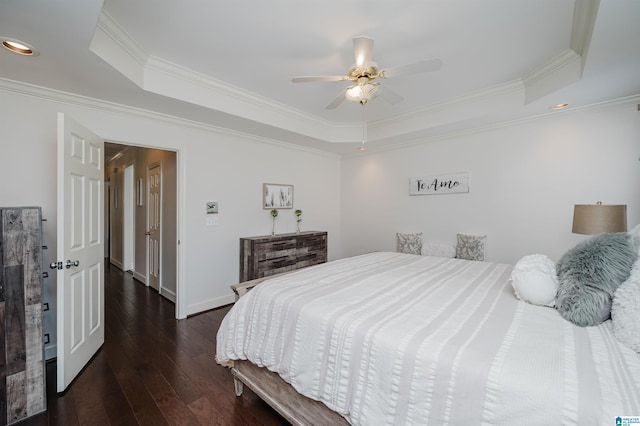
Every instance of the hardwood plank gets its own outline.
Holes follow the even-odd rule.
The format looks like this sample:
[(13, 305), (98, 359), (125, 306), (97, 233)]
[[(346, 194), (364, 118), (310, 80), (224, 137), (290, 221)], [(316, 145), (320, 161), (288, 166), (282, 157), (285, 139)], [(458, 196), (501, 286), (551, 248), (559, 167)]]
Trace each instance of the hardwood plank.
[(199, 425), (198, 421), (188, 408), (161, 374), (154, 369), (150, 369), (142, 373), (144, 383), (149, 390), (156, 404), (169, 424), (174, 425)]
[(153, 361), (154, 365), (179, 396), (182, 401), (187, 405), (196, 400), (202, 397), (202, 393), (188, 378), (182, 371), (165, 352), (161, 351), (162, 352), (156, 352)]
[(139, 424), (143, 425), (147, 424), (154, 425), (168, 425), (167, 421), (155, 403), (144, 383), (137, 373), (132, 368), (128, 367), (120, 371), (116, 374), (117, 379), (136, 417)]
[(211, 404), (209, 400), (203, 396), (202, 397), (192, 402), (188, 406), (191, 411), (198, 420), (201, 425), (208, 426), (213, 426), (222, 425), (221, 421), (223, 416), (218, 410), (215, 405)]

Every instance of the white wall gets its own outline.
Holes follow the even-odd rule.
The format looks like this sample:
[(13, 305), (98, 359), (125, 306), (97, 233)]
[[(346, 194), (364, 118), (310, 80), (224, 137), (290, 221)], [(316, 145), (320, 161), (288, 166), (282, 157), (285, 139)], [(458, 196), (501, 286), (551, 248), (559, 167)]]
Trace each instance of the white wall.
[[(362, 155), (343, 160), (342, 211), (343, 248), (345, 256), (377, 250), (395, 250), (395, 232), (424, 232), (424, 241), (435, 240), (455, 244), (457, 233), (487, 234), (487, 260), (514, 263), (525, 254), (544, 253), (557, 260), (566, 250), (586, 237), (571, 233), (573, 204), (598, 202), (628, 204), (629, 229), (640, 221), (640, 115), (635, 102), (563, 113), (508, 126), (444, 139), (396, 150)], [(408, 177), (468, 171), (470, 179), (470, 193), (464, 194), (408, 196)]]
[[(255, 141), (202, 126), (188, 125), (179, 120), (159, 119), (152, 115), (63, 94), (64, 102), (49, 100), (53, 93), (42, 89), (42, 98), (22, 94), (23, 86), (13, 85), (9, 89), (0, 84), (0, 121), (2, 154), (0, 158), (0, 203), (5, 206), (32, 205), (42, 206), (44, 217), (49, 218), (44, 227), (44, 242), (51, 248), (44, 255), (46, 264), (56, 259), (56, 112), (64, 112), (99, 135), (110, 141), (177, 151), (179, 196), (178, 223), (180, 235), (179, 255), (182, 260), (178, 265), (181, 286), (178, 291), (187, 314), (233, 302), (230, 286), (238, 281), (239, 237), (270, 234), (272, 217), (260, 207), (263, 182), (294, 184), (294, 207), (304, 210), (303, 229), (329, 231), (329, 259), (341, 258), (340, 241), (340, 159), (336, 156), (260, 141)], [(220, 202), (219, 226), (205, 226), (205, 201)], [(295, 231), (295, 217), (292, 210), (290, 215), (284, 210), (278, 219), (277, 231), (281, 233)], [(55, 309), (55, 273), (45, 281), (45, 297)], [(52, 332), (50, 318), (55, 319), (55, 310), (45, 317)]]

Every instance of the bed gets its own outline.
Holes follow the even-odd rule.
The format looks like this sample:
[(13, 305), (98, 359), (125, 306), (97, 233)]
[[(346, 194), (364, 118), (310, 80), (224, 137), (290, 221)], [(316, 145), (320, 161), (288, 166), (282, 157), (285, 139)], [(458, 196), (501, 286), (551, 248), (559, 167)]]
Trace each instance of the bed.
[(266, 280), (241, 297), (223, 320), (217, 335), (217, 362), (232, 366), (238, 396), (245, 383), (293, 424), (413, 425), (477, 424), (498, 425), (614, 424), (617, 416), (640, 415), (640, 355), (615, 341), (609, 321), (595, 327), (577, 327), (564, 319), (552, 308), (531, 305), (516, 299), (509, 281), (512, 265), (395, 253), (377, 252), (322, 264)]

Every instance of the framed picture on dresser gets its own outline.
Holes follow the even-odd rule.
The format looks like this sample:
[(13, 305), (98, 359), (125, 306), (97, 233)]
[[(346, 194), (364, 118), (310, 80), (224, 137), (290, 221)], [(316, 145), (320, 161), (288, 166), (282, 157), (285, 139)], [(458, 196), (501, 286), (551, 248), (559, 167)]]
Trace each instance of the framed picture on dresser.
[(263, 209), (293, 209), (293, 185), (279, 184), (263, 183)]

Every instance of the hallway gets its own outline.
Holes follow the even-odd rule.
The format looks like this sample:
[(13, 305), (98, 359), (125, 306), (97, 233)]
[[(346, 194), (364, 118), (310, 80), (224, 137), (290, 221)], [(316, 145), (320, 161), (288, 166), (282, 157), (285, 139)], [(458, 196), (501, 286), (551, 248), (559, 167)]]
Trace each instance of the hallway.
[(47, 363), (47, 411), (24, 421), (20, 425), (286, 425), (288, 423), (246, 388), (243, 397), (235, 397), (231, 372), (215, 363), (215, 336), (220, 323), (230, 307), (225, 307), (210, 311), (179, 321), (174, 319), (175, 305), (105, 261), (105, 343), (63, 395), (55, 394), (56, 367), (55, 361)]

